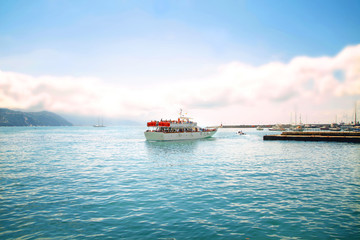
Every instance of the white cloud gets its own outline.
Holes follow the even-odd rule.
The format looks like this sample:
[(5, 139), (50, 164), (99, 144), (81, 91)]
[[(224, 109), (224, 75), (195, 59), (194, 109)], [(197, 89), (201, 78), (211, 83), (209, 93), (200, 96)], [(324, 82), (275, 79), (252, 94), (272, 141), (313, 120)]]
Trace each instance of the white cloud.
[[(169, 117), (177, 111), (179, 107), (183, 107), (201, 119), (212, 118), (209, 122), (248, 123), (257, 123), (288, 122), (290, 113), (296, 109), (301, 112), (311, 115), (309, 121), (328, 121), (332, 114), (336, 114), (341, 110), (346, 116), (351, 116), (352, 101), (360, 96), (360, 45), (347, 47), (334, 57), (297, 57), (288, 63), (273, 62), (257, 67), (238, 62), (233, 62), (220, 66), (216, 75), (206, 77), (202, 79), (189, 79), (182, 81), (157, 83), (133, 88), (117, 85), (104, 84), (100, 79), (90, 78), (45, 76), (37, 77), (11, 72), (0, 72), (0, 107), (36, 110), (47, 110), (62, 113), (85, 115), (102, 115), (106, 116), (145, 120), (160, 117)], [(340, 80), (335, 72), (340, 72), (342, 76)], [(328, 113), (322, 112), (321, 108)]]

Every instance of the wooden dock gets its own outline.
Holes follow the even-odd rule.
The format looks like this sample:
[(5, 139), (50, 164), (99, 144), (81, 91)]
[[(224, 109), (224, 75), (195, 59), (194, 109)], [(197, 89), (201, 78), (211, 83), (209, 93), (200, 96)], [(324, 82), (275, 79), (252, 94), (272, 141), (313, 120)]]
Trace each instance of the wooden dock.
[(360, 132), (336, 132), (322, 131), (316, 132), (318, 131), (312, 132), (297, 132), (291, 131), (293, 132), (284, 132), (279, 135), (267, 135), (263, 136), (263, 140), (283, 140), (306, 141), (318, 141), (339, 142), (349, 142), (360, 143)]

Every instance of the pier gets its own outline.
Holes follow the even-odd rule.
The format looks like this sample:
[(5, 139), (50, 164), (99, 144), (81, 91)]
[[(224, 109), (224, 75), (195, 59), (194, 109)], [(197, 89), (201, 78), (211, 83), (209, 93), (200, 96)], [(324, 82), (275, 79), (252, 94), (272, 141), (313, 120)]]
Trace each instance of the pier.
[(315, 132), (298, 132), (290, 131), (288, 132), (283, 132), (279, 135), (267, 135), (263, 136), (263, 140), (284, 140), (307, 141), (318, 141), (339, 142), (347, 142), (360, 143), (360, 132), (331, 132), (327, 131)]

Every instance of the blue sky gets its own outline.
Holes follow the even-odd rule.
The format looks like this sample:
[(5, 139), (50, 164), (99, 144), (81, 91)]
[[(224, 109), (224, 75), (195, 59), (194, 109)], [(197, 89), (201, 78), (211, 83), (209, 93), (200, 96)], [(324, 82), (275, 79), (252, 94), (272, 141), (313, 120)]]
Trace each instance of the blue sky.
[(37, 0), (31, 1), (1, 0), (0, 5), (0, 71), (20, 73), (35, 77), (47, 76), (70, 76), (76, 78), (87, 77), (100, 79), (103, 84), (131, 87), (152, 86), (148, 83), (176, 82), (204, 80), (218, 74), (218, 69), (227, 64), (238, 62), (258, 67), (274, 62), (289, 63), (292, 59), (302, 56), (316, 58), (325, 56), (334, 57), (346, 47), (360, 44), (360, 1), (233, 1), (93, 1)]
[[(4, 64), (3, 70), (14, 70), (37, 74), (66, 74), (85, 75), (91, 73), (95, 75), (114, 78), (121, 74), (121, 67), (112, 62), (117, 60), (125, 65), (125, 72), (128, 67), (123, 58), (128, 57), (133, 65), (137, 62), (146, 67), (145, 63), (159, 56), (151, 68), (160, 70), (165, 62), (176, 72), (192, 72), (194, 64), (198, 64), (201, 68), (228, 61), (240, 61), (257, 65), (266, 63), (273, 60), (288, 61), (297, 55), (315, 56), (334, 55), (345, 46), (356, 44), (360, 41), (360, 15), (360, 1), (354, 1), (36, 1), (2, 1), (0, 5), (0, 57), (36, 55), (39, 59), (38, 65), (18, 66), (14, 64)], [(107, 67), (100, 67), (103, 58), (111, 58)], [(100, 74), (103, 70), (111, 72), (114, 76)], [(179, 69), (177, 65), (182, 63), (186, 67)], [(74, 64), (69, 58), (75, 59)], [(93, 69), (89, 73), (89, 67)], [(168, 63), (173, 60), (174, 64)]]

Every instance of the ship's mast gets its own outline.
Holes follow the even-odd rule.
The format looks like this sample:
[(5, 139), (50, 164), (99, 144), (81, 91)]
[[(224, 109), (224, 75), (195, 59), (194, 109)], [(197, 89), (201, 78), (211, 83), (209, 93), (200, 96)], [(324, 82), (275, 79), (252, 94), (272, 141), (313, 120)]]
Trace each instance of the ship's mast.
[(355, 112), (354, 115), (355, 119), (354, 124), (355, 126), (357, 123), (357, 114), (356, 116), (357, 109), (357, 105), (355, 100), (355, 110), (354, 108)]

